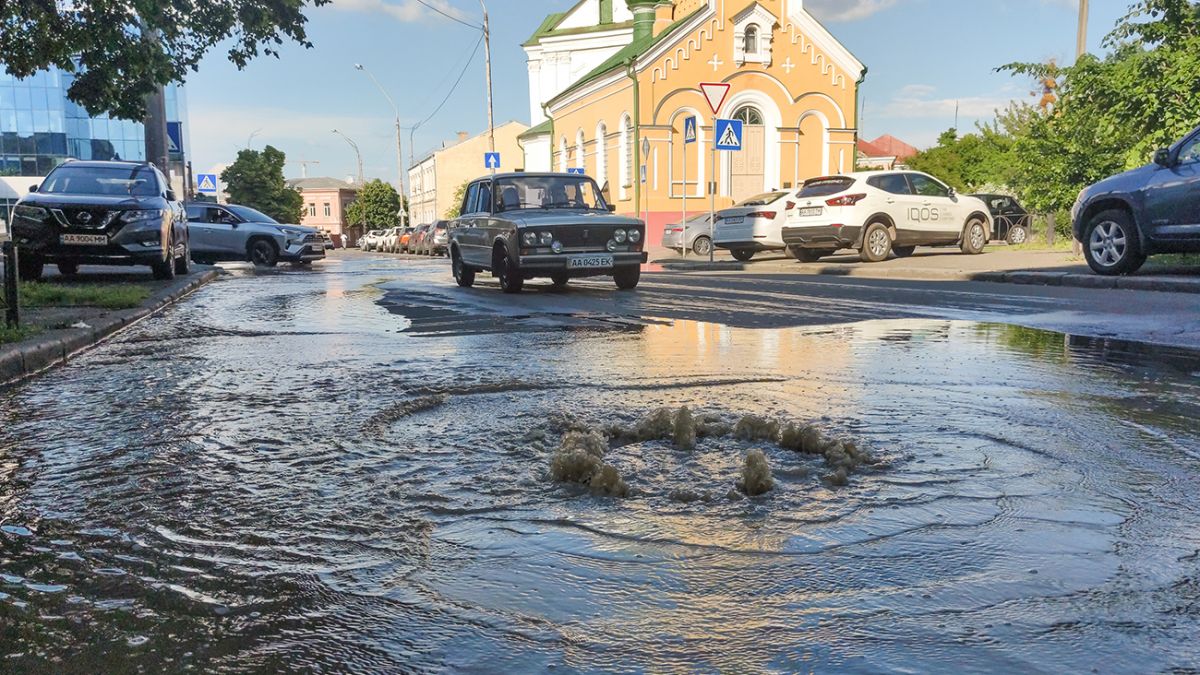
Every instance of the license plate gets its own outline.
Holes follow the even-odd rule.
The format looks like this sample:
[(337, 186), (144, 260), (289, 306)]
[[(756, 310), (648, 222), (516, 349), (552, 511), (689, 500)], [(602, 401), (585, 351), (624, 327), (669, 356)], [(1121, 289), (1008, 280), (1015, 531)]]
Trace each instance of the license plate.
[(568, 262), (568, 269), (582, 269), (611, 268), (614, 264), (612, 255), (596, 255), (594, 256), (583, 256), (571, 258)]
[(799, 217), (806, 217), (817, 216), (821, 215), (823, 211), (823, 207), (807, 207), (799, 209)]
[(66, 245), (108, 245), (108, 235), (76, 234), (62, 234), (60, 237), (60, 243)]
[(744, 221), (744, 217), (740, 216), (735, 217), (731, 217), (723, 218), (721, 222), (725, 224), (742, 224)]

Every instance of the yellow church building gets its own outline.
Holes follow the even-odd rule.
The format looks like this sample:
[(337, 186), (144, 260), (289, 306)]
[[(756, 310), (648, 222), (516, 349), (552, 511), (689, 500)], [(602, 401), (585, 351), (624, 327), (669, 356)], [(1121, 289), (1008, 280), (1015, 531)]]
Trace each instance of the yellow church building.
[[(685, 194), (689, 215), (708, 210), (713, 189), (718, 209), (767, 190), (792, 188), (810, 177), (853, 170), (856, 155), (857, 93), (867, 69), (804, 9), (802, 0), (582, 0), (566, 12), (549, 16), (524, 46), (529, 62), (531, 110), (535, 126), (521, 136), (526, 171), (583, 169), (603, 186), (618, 212), (648, 218), (648, 242), (658, 242), (664, 224), (681, 219)], [(713, 115), (698, 85), (709, 82), (731, 85), (717, 116), (744, 122), (743, 150), (716, 153), (715, 166), (711, 150)], [(685, 117), (699, 118), (698, 141), (684, 146)]]

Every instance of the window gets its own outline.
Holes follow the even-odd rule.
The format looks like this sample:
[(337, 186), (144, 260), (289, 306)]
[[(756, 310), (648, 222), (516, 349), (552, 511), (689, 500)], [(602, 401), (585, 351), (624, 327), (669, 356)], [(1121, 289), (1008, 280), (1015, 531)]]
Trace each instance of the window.
[(467, 215), (475, 212), (474, 208), (478, 195), (479, 183), (471, 183), (465, 193), (463, 203), (460, 209), (460, 215)]
[(931, 178), (920, 174), (909, 174), (908, 177), (911, 183), (913, 193), (921, 196), (938, 197), (949, 197), (949, 189), (945, 186)]
[(751, 106), (744, 106), (736, 111), (734, 115), (734, 119), (742, 121), (746, 125), (763, 125), (763, 118), (761, 113), (758, 109)]
[(39, 192), (58, 194), (92, 194), (116, 196), (152, 196), (159, 193), (159, 184), (154, 172), (144, 166), (136, 165), (128, 167), (88, 167), (74, 166), (67, 164), (57, 168), (40, 186)]
[(745, 55), (756, 55), (758, 52), (759, 36), (759, 31), (757, 26), (752, 24), (745, 29), (743, 44), (743, 50)]
[(622, 119), (620, 134), (620, 173), (621, 199), (627, 198), (625, 193), (626, 189), (632, 186), (634, 168), (633, 164), (634, 160), (634, 134), (630, 117), (626, 114)]
[(576, 148), (575, 167), (580, 168), (585, 168), (585, 138), (583, 130), (579, 129), (576, 135)]
[(607, 184), (607, 126), (602, 122), (598, 124), (596, 132), (596, 165), (595, 178), (603, 184)]
[(492, 209), (492, 191), (490, 182), (484, 181), (479, 184), (478, 199), (475, 208), (475, 213), (491, 213)]
[(903, 195), (911, 194), (910, 187), (907, 180), (903, 174), (885, 174), (887, 175), (876, 176), (869, 179), (868, 184), (880, 190), (894, 194)]
[(560, 138), (559, 151), (559, 160), (558, 164), (559, 168), (559, 172), (565, 173), (568, 167), (568, 143), (566, 137), (564, 136)]
[(324, 216), (326, 217), (330, 217), (331, 215), (331, 207), (330, 203), (324, 203)]
[(315, 203), (308, 203), (308, 212), (309, 216), (313, 217), (317, 216)]
[(509, 211), (532, 208), (537, 209), (549, 208), (580, 209), (607, 211), (607, 206), (594, 181), (587, 176), (522, 176), (497, 180), (497, 191), (502, 211)]
[[(804, 198), (821, 197), (836, 194), (847, 190), (856, 182), (853, 178), (841, 176), (834, 177), (824, 177), (807, 180), (795, 195), (796, 198)], [(874, 182), (878, 178), (871, 178), (867, 183), (877, 187), (881, 187)], [(907, 191), (907, 184), (901, 176), (900, 180), (905, 186)]]
[(1178, 158), (1178, 164), (1190, 164), (1200, 162), (1200, 135), (1183, 146), (1180, 151)]

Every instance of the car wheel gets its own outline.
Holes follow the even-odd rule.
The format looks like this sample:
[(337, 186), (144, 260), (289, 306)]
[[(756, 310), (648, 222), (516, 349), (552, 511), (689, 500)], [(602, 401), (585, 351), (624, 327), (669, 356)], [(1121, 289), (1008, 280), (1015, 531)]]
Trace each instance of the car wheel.
[(466, 265), (463, 261), (460, 255), (456, 249), (452, 254), (452, 273), (458, 285), (464, 288), (469, 288), (473, 286), (476, 274), (475, 270)]
[(21, 281), (37, 281), (41, 279), (44, 269), (44, 261), (39, 255), (32, 253), (19, 254), (18, 261), (18, 276)]
[(274, 243), (266, 239), (257, 239), (250, 243), (249, 253), (250, 261), (257, 267), (274, 267), (277, 263), (278, 253)]
[(616, 268), (613, 275), (615, 283), (618, 289), (623, 290), (631, 290), (637, 287), (640, 280), (641, 269), (640, 265), (631, 265), (617, 268)]
[(699, 256), (709, 256), (712, 251), (712, 243), (710, 238), (706, 236), (698, 236), (693, 242), (692, 249), (695, 254)]
[(157, 280), (171, 280), (175, 278), (175, 258), (174, 251), (175, 247), (173, 235), (169, 238), (164, 260), (153, 263), (151, 266), (153, 278)]
[(505, 250), (501, 250), (496, 257), (496, 261), (494, 267), (494, 274), (499, 280), (502, 292), (512, 294), (518, 293), (523, 289), (524, 280), (517, 269), (512, 266), (507, 253)]
[(746, 262), (750, 260), (754, 257), (755, 253), (753, 250), (747, 249), (732, 249), (731, 254), (737, 261)]
[(892, 252), (899, 258), (906, 258), (911, 256), (915, 252), (916, 246), (892, 246)]
[(892, 239), (887, 227), (883, 223), (875, 222), (868, 226), (863, 237), (863, 245), (860, 251), (860, 258), (865, 262), (880, 262), (886, 260), (892, 251)]
[(969, 220), (965, 227), (960, 245), (960, 249), (963, 254), (974, 255), (982, 253), (988, 241), (988, 235), (984, 221), (976, 217)]
[(558, 272), (551, 275), (551, 279), (554, 286), (558, 288), (562, 288), (568, 285), (571, 276), (565, 272)]
[(1018, 245), (1026, 243), (1028, 240), (1028, 230), (1023, 226), (1012, 226), (1009, 231), (1006, 238), (1006, 242), (1011, 245)]
[(57, 262), (57, 268), (62, 276), (74, 276), (78, 274), (79, 266), (79, 262)]
[(1095, 273), (1108, 276), (1130, 274), (1136, 271), (1144, 264), (1146, 257), (1141, 250), (1138, 231), (1131, 217), (1127, 212), (1119, 210), (1111, 210), (1100, 213), (1091, 220), (1084, 232), (1084, 254), (1088, 264)]
[(175, 259), (174, 264), (175, 274), (179, 276), (188, 276), (192, 271), (192, 261), (191, 257), (190, 240), (184, 244), (184, 250), (182, 256)]

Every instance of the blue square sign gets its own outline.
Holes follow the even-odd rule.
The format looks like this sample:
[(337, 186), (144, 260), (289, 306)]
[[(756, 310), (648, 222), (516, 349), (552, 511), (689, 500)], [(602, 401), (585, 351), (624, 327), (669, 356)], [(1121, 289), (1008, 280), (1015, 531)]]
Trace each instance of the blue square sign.
[(743, 124), (741, 120), (721, 119), (717, 119), (715, 127), (715, 136), (716, 140), (715, 147), (718, 150), (740, 151), (743, 147)]
[(217, 174), (196, 174), (197, 192), (205, 194), (216, 194), (218, 191)]
[(585, 169), (581, 167), (570, 167), (566, 169), (568, 174), (581, 175), (585, 175)]
[(689, 144), (697, 142), (697, 118), (694, 116), (690, 116), (684, 119), (684, 143)]
[(485, 168), (495, 170), (501, 168), (501, 155), (497, 152), (489, 152), (484, 154), (484, 160)]

